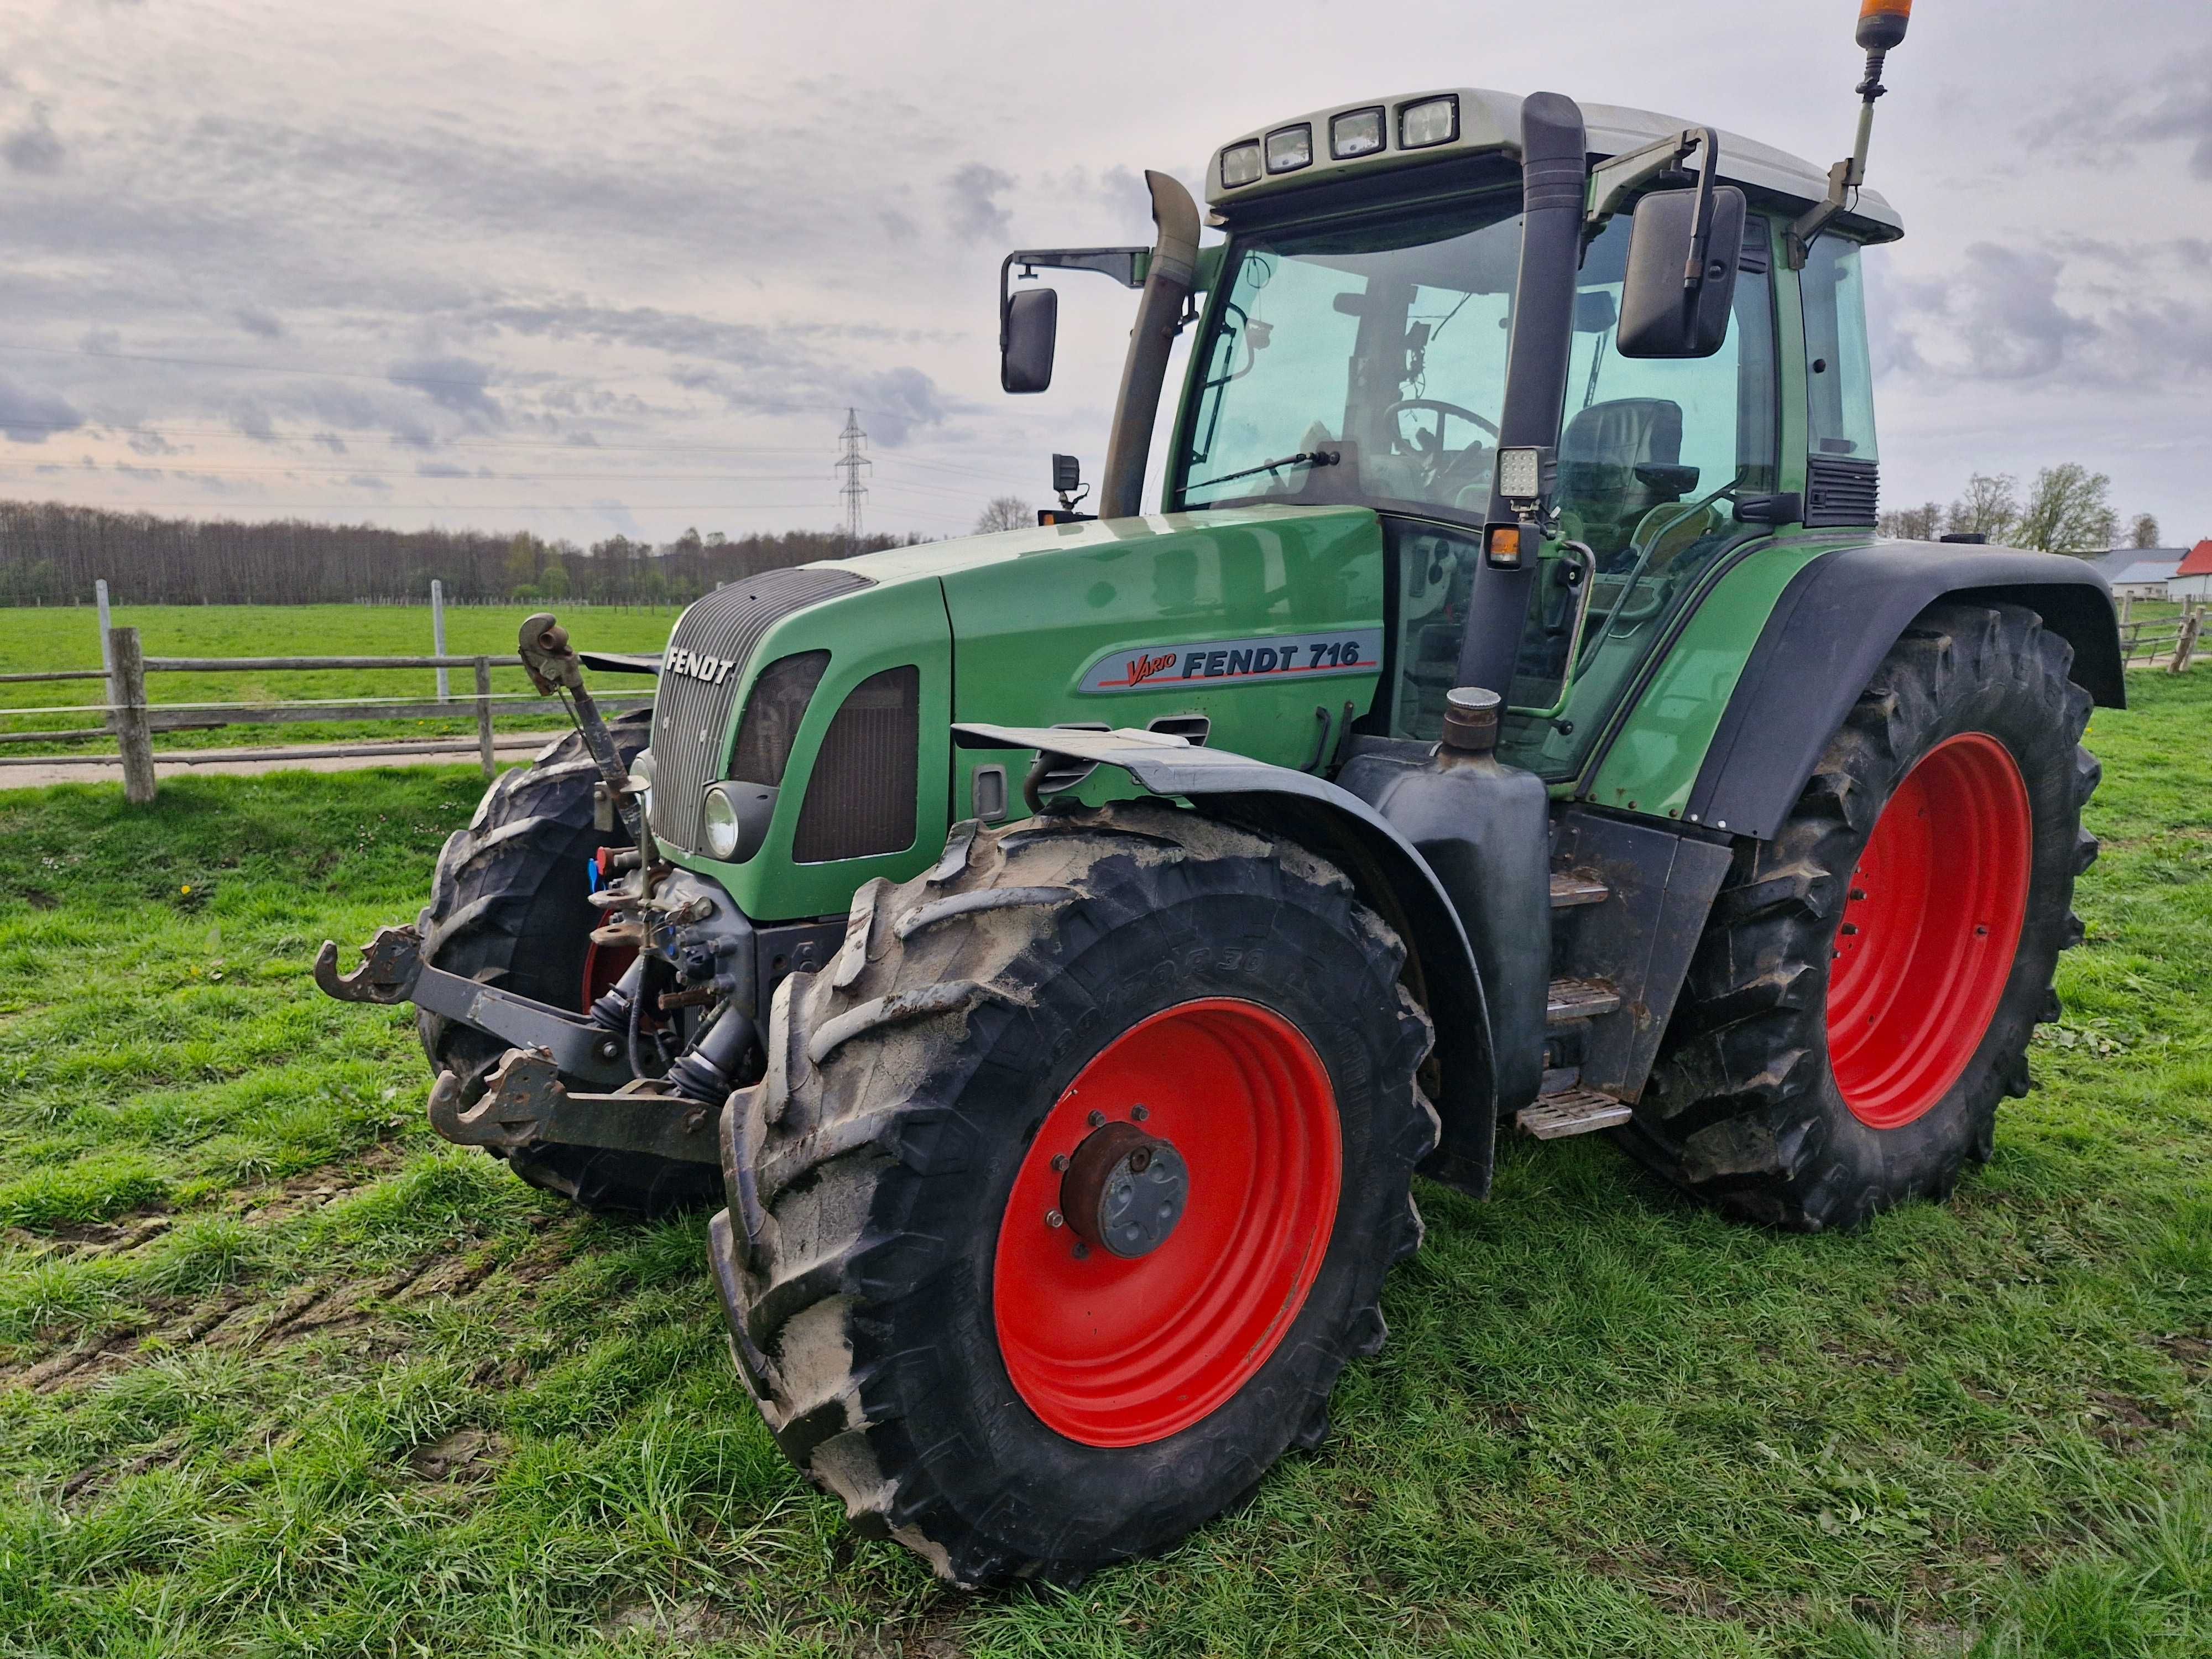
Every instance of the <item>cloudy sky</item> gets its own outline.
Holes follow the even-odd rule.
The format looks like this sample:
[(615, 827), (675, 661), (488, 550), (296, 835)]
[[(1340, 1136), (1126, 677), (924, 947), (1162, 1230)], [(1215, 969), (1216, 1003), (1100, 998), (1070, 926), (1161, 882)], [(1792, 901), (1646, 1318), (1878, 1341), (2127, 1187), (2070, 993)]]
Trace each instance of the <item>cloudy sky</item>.
[[(994, 493), (1042, 497), (1051, 450), (1099, 459), (1133, 295), (1096, 276), (1063, 280), (1059, 384), (1042, 398), (1009, 399), (995, 386), (995, 266), (1008, 246), (1148, 240), (1140, 169), (1198, 177), (1212, 145), (1245, 128), (1321, 105), (1450, 83), (1558, 91), (1729, 126), (1823, 162), (1849, 148), (1856, 73), (1850, 0), (1703, 0), (1697, 5), (1216, 0), (1211, 5), (849, 0), (801, 7), (571, 0), (257, 3), (244, 0), (0, 0), (0, 494), (171, 511), (530, 528), (573, 538), (830, 526), (839, 516), (831, 462), (848, 404), (871, 434), (870, 529), (959, 532)], [(2112, 476), (2118, 507), (2158, 514), (2170, 541), (2212, 534), (2212, 16), (2201, 0), (1929, 0), (1892, 65), (1869, 177), (1905, 213), (1909, 239), (1875, 257), (1886, 500), (1953, 495), (1966, 474), (2081, 460)]]

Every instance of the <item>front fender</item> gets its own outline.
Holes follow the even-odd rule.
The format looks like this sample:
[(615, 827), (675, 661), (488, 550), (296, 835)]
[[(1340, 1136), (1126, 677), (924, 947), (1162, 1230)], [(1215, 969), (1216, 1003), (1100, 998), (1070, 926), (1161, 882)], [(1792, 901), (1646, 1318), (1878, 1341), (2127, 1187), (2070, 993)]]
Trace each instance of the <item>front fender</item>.
[(1397, 930), (1410, 949), (1410, 983), (1436, 1028), (1434, 1101), (1443, 1122), (1442, 1138), (1423, 1172), (1479, 1197), (1486, 1194), (1493, 1160), (1498, 1103), (1492, 1035), (1481, 976), (1462, 926), (1434, 871), (1412, 844), (1364, 801), (1322, 779), (1223, 750), (1188, 746), (1180, 738), (1146, 731), (1098, 732), (966, 723), (952, 726), (955, 744), (965, 748), (1028, 749), (1118, 769), (1152, 795), (1188, 799), (1198, 811), (1261, 832), (1286, 837), (1338, 865), (1353, 882), (1362, 898)]

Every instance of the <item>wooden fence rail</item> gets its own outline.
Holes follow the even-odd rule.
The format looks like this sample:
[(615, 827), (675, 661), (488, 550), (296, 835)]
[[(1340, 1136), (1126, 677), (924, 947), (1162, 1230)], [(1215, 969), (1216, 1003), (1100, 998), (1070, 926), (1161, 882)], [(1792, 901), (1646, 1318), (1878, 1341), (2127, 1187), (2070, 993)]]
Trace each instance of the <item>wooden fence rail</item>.
[[(151, 738), (155, 732), (211, 730), (234, 725), (259, 725), (339, 720), (396, 720), (447, 716), (473, 708), (477, 726), (476, 747), (487, 780), (495, 775), (494, 720), (495, 706), (543, 702), (532, 693), (493, 693), (491, 668), (520, 665), (520, 657), (508, 655), (368, 657), (147, 658), (136, 628), (115, 627), (107, 635), (112, 668), (0, 674), (0, 684), (97, 679), (108, 681), (108, 699), (101, 703), (0, 708), (0, 717), (33, 714), (99, 714), (106, 718), (103, 726), (0, 733), (0, 744), (117, 742), (123, 770), (125, 798), (135, 805), (150, 802), (157, 791)], [(295, 700), (285, 702), (195, 702), (150, 704), (145, 690), (148, 673), (428, 669), (472, 669), (474, 693), (437, 701), (410, 697)], [(255, 758), (294, 759), (451, 750), (456, 744), (435, 741), (402, 749), (374, 743), (260, 750)], [(599, 698), (601, 707), (611, 714), (653, 706), (650, 695)], [(55, 763), (51, 757), (4, 757), (0, 766)], [(58, 763), (100, 763), (90, 757), (65, 758)]]

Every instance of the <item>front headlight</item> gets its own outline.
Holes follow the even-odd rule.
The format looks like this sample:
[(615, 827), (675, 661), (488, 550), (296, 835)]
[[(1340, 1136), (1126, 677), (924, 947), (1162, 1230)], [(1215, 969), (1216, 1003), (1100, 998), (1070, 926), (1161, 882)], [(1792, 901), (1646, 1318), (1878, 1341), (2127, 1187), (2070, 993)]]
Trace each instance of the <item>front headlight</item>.
[(743, 863), (751, 859), (764, 843), (779, 793), (775, 787), (736, 780), (716, 783), (705, 793), (702, 817), (708, 854), (720, 861)]
[(708, 854), (720, 860), (731, 861), (738, 849), (740, 836), (738, 810), (726, 786), (717, 785), (707, 790), (702, 815)]

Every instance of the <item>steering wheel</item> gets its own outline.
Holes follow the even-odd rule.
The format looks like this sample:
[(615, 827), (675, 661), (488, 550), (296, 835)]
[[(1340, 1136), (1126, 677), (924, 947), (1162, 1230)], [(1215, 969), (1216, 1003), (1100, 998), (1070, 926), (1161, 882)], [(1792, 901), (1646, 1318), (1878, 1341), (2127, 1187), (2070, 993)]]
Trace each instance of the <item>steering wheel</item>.
[(1399, 399), (1382, 410), (1383, 418), (1387, 421), (1407, 409), (1424, 409), (1436, 410), (1439, 415), (1438, 441), (1441, 447), (1444, 416), (1456, 416), (1487, 431), (1494, 439), (1500, 435), (1498, 428), (1488, 419), (1462, 406), (1440, 399), (1423, 398)]

